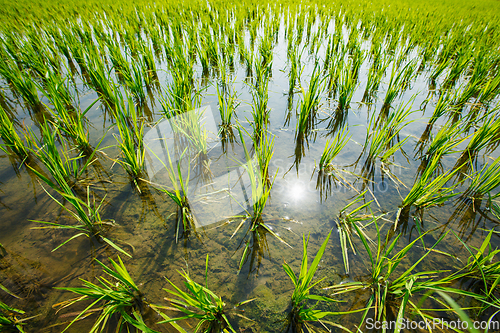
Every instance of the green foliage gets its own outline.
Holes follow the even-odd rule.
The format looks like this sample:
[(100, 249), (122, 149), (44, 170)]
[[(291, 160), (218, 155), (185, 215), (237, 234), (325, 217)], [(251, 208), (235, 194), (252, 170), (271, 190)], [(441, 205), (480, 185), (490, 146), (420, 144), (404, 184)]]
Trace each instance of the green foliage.
[[(166, 298), (172, 305), (174, 310), (185, 314), (181, 317), (168, 319), (159, 323), (170, 323), (181, 320), (193, 318), (199, 320), (193, 332), (214, 333), (225, 332), (229, 331), (234, 333), (236, 332), (230, 323), (227, 316), (228, 308), (222, 298), (211, 291), (208, 287), (208, 256), (207, 254), (205, 274), (205, 286), (198, 283), (193, 280), (186, 271), (178, 272), (185, 279), (184, 285), (187, 292), (185, 292), (168, 279), (167, 280), (175, 290), (164, 289), (176, 298)], [(253, 300), (247, 300), (237, 304), (235, 307), (251, 302)], [(178, 332), (184, 332), (184, 330), (177, 328)]]
[(63, 331), (64, 332), (76, 321), (84, 318), (93, 311), (99, 311), (100, 313), (89, 333), (98, 332), (102, 332), (111, 320), (114, 315), (119, 315), (116, 331), (120, 331), (125, 327), (128, 331), (135, 326), (136, 332), (155, 333), (144, 324), (142, 316), (148, 306), (143, 295), (129, 274), (120, 257), (118, 257), (118, 263), (111, 259), (110, 260), (112, 267), (107, 266), (98, 260), (96, 260), (102, 267), (103, 271), (110, 277), (101, 276), (97, 278), (99, 285), (82, 279), (83, 287), (74, 287), (56, 288), (63, 290), (72, 292), (79, 295), (77, 298), (68, 300), (58, 304), (61, 309), (69, 307), (78, 302), (91, 299), (92, 303), (77, 315)]

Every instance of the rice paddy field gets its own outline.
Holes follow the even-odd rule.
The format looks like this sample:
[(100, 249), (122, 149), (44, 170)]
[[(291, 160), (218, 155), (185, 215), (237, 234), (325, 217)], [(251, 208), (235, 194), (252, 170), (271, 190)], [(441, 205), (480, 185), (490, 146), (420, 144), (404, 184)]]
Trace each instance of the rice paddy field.
[(134, 1), (0, 0), (0, 332), (43, 332), (500, 332), (500, 263), (498, 259), (500, 211), (500, 2), (490, 0), (468, 1), (456, 0), (322, 1)]

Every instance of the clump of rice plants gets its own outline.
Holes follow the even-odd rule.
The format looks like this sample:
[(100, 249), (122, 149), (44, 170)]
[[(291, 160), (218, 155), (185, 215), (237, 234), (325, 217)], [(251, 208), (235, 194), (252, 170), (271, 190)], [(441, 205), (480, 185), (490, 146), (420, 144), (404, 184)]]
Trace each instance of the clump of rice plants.
[(251, 89), (252, 99), (252, 125), (254, 134), (254, 138), (257, 143), (259, 142), (261, 135), (267, 128), (269, 121), (269, 111), (268, 105), (269, 97), (268, 93), (269, 79), (268, 69), (257, 62), (255, 66), (256, 79), (255, 86)]
[[(179, 318), (169, 318), (159, 323), (175, 323), (176, 321), (193, 318), (199, 320), (193, 332), (215, 333), (231, 331), (230, 332), (236, 333), (228, 318), (229, 308), (219, 295), (218, 296), (208, 288), (208, 256), (207, 254), (205, 272), (205, 286), (198, 283), (193, 280), (186, 271), (178, 272), (185, 279), (184, 285), (188, 292), (184, 291), (168, 279), (167, 280), (175, 290), (164, 289), (175, 297), (164, 298), (171, 303), (172, 307), (168, 309), (183, 313), (183, 316)], [(253, 299), (239, 302), (233, 307), (235, 308), (253, 301)], [(176, 327), (179, 332), (185, 332), (180, 327)]]
[(9, 117), (3, 108), (0, 105), (0, 136), (4, 143), (0, 147), (4, 152), (10, 155), (15, 154), (23, 162), (29, 155), (29, 150), (25, 147), (25, 143), (20, 137), (17, 133), (15, 128), (14, 123)]
[(373, 220), (373, 214), (360, 214), (360, 212), (366, 208), (369, 208), (372, 201), (369, 201), (363, 204), (349, 212), (347, 211), (351, 206), (355, 205), (364, 200), (364, 195), (366, 194), (367, 190), (366, 190), (349, 203), (340, 211), (337, 219), (335, 220), (337, 227), (344, 264), (346, 274), (349, 274), (349, 261), (348, 252), (349, 246), (356, 256), (356, 251), (353, 240), (353, 232), (354, 228), (353, 224), (356, 224), (360, 232), (363, 232), (364, 236), (369, 240), (368, 236), (364, 233), (363, 229), (369, 225), (363, 225), (363, 222), (369, 220)]
[(397, 97), (405, 91), (410, 80), (416, 68), (416, 64), (415, 61), (409, 61), (401, 70), (394, 64), (391, 74), (390, 80), (388, 85), (386, 94), (381, 112), (382, 115), (387, 114), (392, 104)]
[[(462, 197), (467, 198), (473, 201), (477, 200), (477, 201), (481, 202), (482, 198), (486, 195), (494, 192), (500, 185), (500, 156), (491, 163), (486, 165), (471, 176), (471, 181), (467, 190), (463, 193)], [(490, 200), (494, 200), (500, 196), (500, 192), (492, 195), (488, 195)]]
[(222, 89), (217, 84), (217, 91), (219, 110), (221, 118), (221, 123), (219, 127), (219, 134), (222, 138), (221, 140), (224, 146), (229, 142), (233, 142), (234, 138), (233, 126), (232, 121), (235, 116), (236, 118), (236, 110), (240, 104), (237, 100), (237, 96), (236, 91), (230, 88)]
[(345, 127), (341, 132), (339, 130), (332, 140), (328, 139), (319, 162), (319, 167), (316, 185), (316, 188), (320, 190), (320, 197), (323, 198), (323, 193), (325, 193), (325, 200), (328, 196), (328, 192), (331, 190), (332, 182), (338, 183), (353, 188), (352, 184), (347, 180), (346, 175), (351, 173), (336, 166), (333, 162), (335, 158), (342, 150), (350, 140), (348, 136), (349, 132)]
[(443, 204), (451, 198), (458, 194), (453, 191), (459, 186), (458, 182), (450, 186), (446, 185), (458, 171), (458, 168), (455, 169), (436, 176), (433, 176), (439, 163), (440, 157), (439, 155), (435, 155), (429, 162), (425, 169), (415, 182), (409, 192), (404, 199), (397, 213), (395, 227), (396, 228), (401, 219), (406, 222), (411, 205), (421, 209)]
[(385, 122), (379, 119), (375, 120), (375, 113), (373, 114), (367, 127), (367, 132), (363, 150), (358, 160), (365, 154), (367, 155), (363, 168), (363, 178), (372, 179), (374, 174), (376, 161), (380, 161), (381, 171), (392, 179), (397, 183), (402, 183), (390, 170), (389, 166), (395, 164), (390, 160), (394, 154), (401, 149), (409, 137), (400, 140), (400, 133), (405, 127), (414, 121), (407, 119), (411, 113), (412, 100), (407, 103), (400, 105), (397, 110), (389, 113)]
[[(353, 292), (365, 291), (370, 294), (359, 325), (361, 328), (371, 309), (373, 309), (373, 320), (380, 321), (388, 320), (390, 311), (397, 313), (396, 322), (400, 325), (405, 315), (406, 308), (409, 307), (425, 320), (425, 316), (420, 312), (417, 304), (410, 299), (415, 293), (436, 288), (442, 288), (456, 277), (450, 277), (437, 280), (433, 280), (433, 276), (443, 272), (438, 270), (414, 272), (415, 268), (423, 261), (444, 238), (448, 233), (443, 234), (425, 253), (408, 267), (404, 268), (401, 274), (396, 269), (412, 250), (417, 242), (421, 241), (423, 235), (415, 239), (401, 249), (396, 252), (397, 244), (402, 234), (397, 235), (391, 240), (389, 232), (383, 242), (381, 238), (381, 233), (377, 221), (381, 217), (373, 217), (373, 223), (376, 228), (377, 237), (376, 248), (372, 250), (369, 240), (362, 229), (355, 223), (351, 225), (360, 239), (369, 257), (369, 274), (367, 278), (360, 281), (350, 282), (327, 287), (333, 291), (332, 296)], [(445, 287), (448, 291), (461, 292), (458, 290)], [(402, 328), (397, 326), (395, 331), (399, 332)]]
[[(74, 231), (78, 233), (56, 247), (53, 252), (70, 241), (81, 236), (101, 240), (121, 252), (129, 256), (127, 253), (108, 238), (104, 236), (106, 229), (114, 225), (114, 221), (102, 219), (99, 211), (102, 207), (105, 198), (98, 204), (94, 195), (91, 199), (90, 189), (87, 186), (86, 192), (76, 186), (81, 182), (81, 176), (93, 160), (93, 155), (90, 156), (84, 164), (80, 168), (79, 163), (80, 156), (73, 158), (70, 157), (66, 147), (64, 145), (60, 152), (56, 144), (56, 136), (59, 132), (53, 129), (46, 123), (42, 128), (42, 135), (43, 141), (37, 140), (31, 131), (27, 131), (27, 137), (34, 155), (43, 163), (50, 173), (53, 179), (51, 179), (40, 171), (30, 165), (27, 166), (46, 184), (65, 200), (62, 202), (52, 195), (44, 188), (45, 192), (54, 200), (61, 209), (65, 211), (79, 223), (72, 225), (68, 225), (60, 223), (41, 221), (35, 220), (34, 222), (41, 223), (45, 225), (41, 227), (34, 227), (40, 229), (62, 229)], [(66, 207), (65, 202), (69, 204), (72, 209)]]
[(475, 132), (471, 138), (466, 148), (465, 148), (455, 164), (455, 168), (460, 168), (461, 173), (466, 173), (472, 166), (475, 162), (478, 152), (494, 143), (500, 139), (498, 135), (500, 128), (500, 119), (493, 115), (492, 115), (487, 119), (485, 119), (483, 123)]
[(137, 189), (139, 189), (137, 182), (144, 172), (145, 156), (145, 149), (143, 141), (144, 131), (144, 119), (139, 118), (138, 112), (136, 106), (129, 95), (126, 103), (121, 97), (116, 100), (120, 101), (117, 105), (116, 103), (114, 112), (116, 120), (116, 125), (119, 131), (119, 137), (115, 135), (119, 147), (122, 155), (122, 159), (116, 161), (120, 163), (130, 176)]
[(302, 98), (298, 107), (298, 117), (295, 134), (296, 145), (295, 152), (295, 160), (294, 164), (298, 173), (298, 167), (303, 156), (305, 156), (305, 143), (309, 148), (309, 138), (315, 125), (318, 112), (320, 105), (321, 97), (324, 87), (324, 79), (321, 78), (321, 72), (316, 66), (310, 78), (309, 86), (307, 92), (302, 86), (301, 90)]
[[(326, 248), (331, 232), (331, 230), (323, 242), (310, 266), (308, 264), (307, 245), (308, 247), (309, 237), (307, 239), (303, 235), (303, 255), (298, 277), (286, 262), (283, 265), (283, 269), (293, 282), (294, 288), (284, 327), (282, 332), (313, 332), (316, 330), (310, 324), (314, 322), (319, 322), (324, 325), (321, 320), (326, 316), (338, 314), (334, 312), (323, 311), (315, 309), (319, 302), (326, 302), (331, 303), (337, 301), (326, 296), (314, 295), (310, 293), (311, 289), (319, 284), (324, 278), (313, 282), (313, 279)], [(316, 301), (316, 305), (311, 307), (307, 305), (309, 300)], [(342, 328), (338, 323), (332, 325)], [(325, 322), (331, 324), (331, 322)]]
[[(196, 227), (196, 218), (191, 209), (187, 195), (188, 195), (191, 168), (190, 167), (190, 159), (187, 153), (187, 147), (182, 153), (178, 161), (174, 163), (172, 160), (171, 155), (168, 149), (168, 145), (165, 145), (168, 159), (167, 164), (150, 149), (150, 151), (162, 164), (166, 171), (172, 186), (162, 186), (158, 184), (153, 184), (157, 189), (165, 193), (174, 201), (177, 206), (177, 212), (175, 232), (176, 243), (181, 235), (186, 239)], [(182, 163), (187, 162), (187, 168), (188, 172), (186, 176), (182, 173)]]
[(77, 315), (63, 331), (65, 331), (78, 320), (86, 317), (92, 312), (98, 311), (99, 315), (89, 332), (101, 332), (107, 327), (112, 327), (113, 317), (118, 316), (118, 320), (115, 324), (117, 333), (124, 329), (128, 331), (134, 328), (143, 332), (154, 332), (145, 325), (143, 317), (149, 307), (144, 295), (140, 290), (128, 272), (119, 255), (117, 262), (110, 258), (111, 268), (100, 261), (96, 259), (96, 262), (101, 266), (103, 270), (111, 279), (101, 276), (97, 278), (99, 284), (95, 284), (91, 282), (82, 279), (83, 287), (62, 287), (58, 289), (72, 292), (80, 296), (76, 298), (65, 301), (55, 305), (61, 310), (71, 306), (76, 303), (90, 299), (93, 302)]

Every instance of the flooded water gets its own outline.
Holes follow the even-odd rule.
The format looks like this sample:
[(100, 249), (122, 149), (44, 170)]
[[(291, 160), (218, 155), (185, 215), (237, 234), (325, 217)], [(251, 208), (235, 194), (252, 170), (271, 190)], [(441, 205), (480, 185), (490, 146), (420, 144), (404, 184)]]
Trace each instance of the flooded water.
[[(248, 183), (242, 182), (231, 156), (245, 157), (237, 134), (230, 154), (215, 143), (207, 157), (211, 162), (211, 178), (200, 181), (194, 171), (191, 175), (193, 197), (205, 191), (206, 198), (192, 204), (198, 222), (195, 232), (188, 238), (176, 238), (177, 206), (167, 195), (146, 182), (141, 182), (138, 190), (121, 166), (113, 161), (120, 156), (114, 136), (118, 130), (100, 102), (93, 106), (87, 116), (92, 125), (90, 130), (93, 146), (105, 135), (95, 162), (79, 186), (93, 190), (98, 201), (102, 200), (101, 217), (116, 221), (109, 234), (116, 244), (131, 254), (132, 259), (121, 255), (130, 274), (151, 303), (168, 305), (166, 288), (171, 288), (165, 278), (180, 286), (184, 281), (178, 271), (185, 270), (199, 283), (204, 282), (205, 260), (209, 256), (208, 279), (210, 288), (228, 304), (230, 321), (238, 332), (279, 332), (282, 328), (294, 286), (281, 266), (285, 260), (297, 273), (301, 264), (303, 235), (310, 237), (308, 250), (311, 260), (331, 229), (333, 233), (315, 277), (324, 279), (312, 292), (327, 296), (330, 291), (322, 289), (334, 284), (363, 280), (369, 274), (367, 254), (359, 243), (357, 254), (349, 253), (351, 272), (345, 273), (336, 223), (340, 210), (366, 189), (365, 201), (373, 200), (371, 208), (375, 214), (386, 214), (380, 221), (381, 235), (393, 234), (397, 210), (414, 182), (421, 161), (416, 153), (417, 145), (435, 105), (436, 97), (424, 109), (420, 109), (429, 92), (426, 70), (411, 83), (411, 87), (393, 104), (394, 108), (413, 99), (410, 118), (417, 120), (401, 130), (400, 138), (409, 137), (389, 167), (400, 183), (382, 173), (379, 163), (371, 171), (364, 169), (363, 145), (371, 115), (381, 110), (391, 70), (383, 78), (377, 101), (370, 106), (362, 102), (369, 66), (367, 59), (361, 67), (359, 87), (354, 92), (346, 120), (351, 138), (334, 162), (346, 170), (345, 176), (350, 185), (318, 180), (318, 164), (330, 131), (327, 125), (336, 108), (336, 102), (323, 93), (315, 128), (302, 144), (296, 140), (296, 108), (302, 94), (289, 95), (285, 32), (281, 31), (274, 51), (269, 90), (270, 123), (268, 129), (275, 137), (274, 150), (269, 173), (275, 176), (271, 196), (264, 212), (264, 222), (283, 242), (272, 235), (248, 232), (249, 222), (245, 215), (249, 203), (235, 204), (252, 193)], [(57, 304), (76, 296), (55, 288), (81, 286), (81, 279), (93, 281), (104, 273), (94, 259), (108, 263), (107, 257), (116, 258), (117, 251), (106, 244), (81, 236), (53, 252), (53, 249), (72, 236), (72, 232), (41, 227), (40, 221), (75, 224), (74, 219), (48, 196), (53, 192), (25, 167), (12, 162), (5, 154), (0, 157), (0, 242), (4, 249), (0, 257), (0, 282), (20, 298), (2, 297), (13, 306), (26, 310), (28, 316), (37, 316), (25, 324), (28, 332), (60, 332), (86, 305), (80, 304), (58, 311)], [(425, 230), (433, 230), (423, 238), (427, 246), (431, 245), (448, 229), (453, 230), (471, 246), (479, 247), (489, 230), (499, 222), (486, 211), (484, 202), (474, 209), (460, 210), (458, 202), (451, 200), (443, 206), (426, 209), (418, 214)], [(453, 257), (433, 253), (418, 268), (424, 270), (461, 268), (468, 254), (450, 233), (437, 247)], [(238, 121), (251, 134), (251, 83), (247, 83), (245, 67), (237, 64), (231, 76), (241, 104), (236, 113)], [(362, 308), (369, 296), (368, 292), (342, 295), (342, 302), (329, 305), (328, 311), (343, 311)], [(214, 120), (211, 129), (220, 123), (215, 85), (209, 85), (203, 93), (201, 107), (208, 108)], [(402, 234), (398, 247), (403, 247), (419, 235), (417, 225), (412, 214), (407, 222), (398, 226), (396, 232)], [(145, 132), (154, 134), (163, 115), (158, 97), (147, 100), (152, 115)], [(242, 185), (235, 196), (209, 194), (227, 185), (216, 185), (231, 173), (234, 187)], [(301, 83), (307, 89), (315, 60), (304, 53)], [(79, 82), (81, 108), (85, 109), (98, 96)], [(95, 314), (72, 325), (66, 332), (87, 332), (96, 318)], [(16, 109), (18, 122), (36, 128), (36, 122), (19, 104)], [(360, 314), (333, 317), (333, 321), (349, 327), (359, 323)], [(175, 332), (171, 325), (153, 325), (161, 319), (155, 313), (145, 319), (158, 332)], [(419, 245), (414, 247), (401, 266), (406, 267), (427, 252)], [(442, 170), (449, 170), (455, 165), (458, 154), (443, 157)], [(168, 184), (168, 177), (148, 170), (151, 182)], [(252, 245), (243, 266), (239, 267), (246, 241)], [(164, 87), (171, 79), (170, 74), (160, 74), (160, 82)], [(239, 302), (253, 298), (257, 299), (237, 309), (232, 308)], [(376, 231), (374, 225), (366, 230), (371, 239), (376, 239)], [(188, 332), (194, 332), (195, 322), (182, 323)], [(195, 77), (201, 81), (202, 67), (195, 66)], [(480, 155), (478, 168), (488, 161), (488, 156)], [(168, 71), (165, 63), (158, 61), (157, 66)], [(235, 314), (240, 314), (254, 321), (245, 320)], [(488, 155), (497, 158), (498, 150)], [(289, 98), (293, 98), (293, 106), (289, 108)], [(492, 245), (499, 245), (495, 236)], [(362, 175), (367, 181), (352, 175)], [(249, 150), (251, 140), (246, 136)], [(464, 149), (465, 142), (456, 149)]]

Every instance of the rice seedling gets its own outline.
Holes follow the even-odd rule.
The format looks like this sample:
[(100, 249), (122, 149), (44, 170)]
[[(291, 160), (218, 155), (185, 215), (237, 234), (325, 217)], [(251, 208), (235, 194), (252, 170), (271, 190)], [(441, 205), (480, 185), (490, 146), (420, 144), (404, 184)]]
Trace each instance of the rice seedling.
[[(490, 164), (486, 164), (482, 169), (477, 171), (470, 177), (471, 179), (468, 189), (463, 193), (462, 197), (471, 199), (472, 201), (477, 200), (480, 202), (485, 195), (494, 192), (500, 185), (500, 157), (498, 157)], [(493, 200), (500, 196), (500, 193), (496, 193), (496, 194), (488, 196)]]
[(258, 142), (261, 135), (267, 128), (269, 121), (269, 109), (267, 105), (269, 98), (268, 91), (269, 79), (268, 72), (266, 68), (262, 66), (257, 62), (255, 65), (256, 80), (255, 85), (251, 92), (252, 96), (252, 119), (253, 117), (252, 125), (256, 142)]
[[(396, 269), (413, 249), (415, 244), (421, 240), (424, 234), (415, 239), (395, 253), (401, 234), (396, 235), (391, 241), (389, 232), (383, 242), (381, 238), (381, 233), (377, 221), (381, 217), (373, 217), (372, 223), (376, 226), (377, 238), (375, 252), (371, 249), (369, 240), (362, 229), (356, 224), (351, 224), (360, 239), (369, 257), (369, 272), (368, 277), (359, 281), (335, 285), (327, 288), (333, 290), (332, 297), (346, 293), (365, 290), (370, 294), (359, 325), (361, 327), (373, 308), (373, 319), (377, 321), (388, 321), (390, 309), (397, 309), (397, 315), (394, 319), (397, 325), (401, 324), (408, 306), (425, 320), (424, 316), (419, 309), (417, 304), (409, 299), (420, 291), (436, 289), (447, 289), (458, 293), (462, 291), (442, 286), (450, 283), (454, 278), (444, 278), (437, 280), (432, 280), (435, 275), (445, 272), (438, 270), (414, 272), (415, 268), (423, 261), (444, 238), (447, 234), (442, 235), (424, 254), (407, 267), (403, 268), (401, 273)], [(399, 332), (401, 328), (396, 327), (395, 332)]]
[(167, 97), (162, 99), (161, 102), (163, 107), (163, 111), (168, 118), (170, 118), (177, 115), (197, 108), (201, 104), (200, 91), (196, 91), (192, 76), (192, 64), (190, 65), (184, 62), (180, 62), (178, 70), (176, 68), (172, 74), (173, 78), (172, 83), (167, 88)]
[(454, 107), (452, 106), (452, 102), (455, 98), (455, 94), (449, 91), (443, 91), (440, 95), (436, 104), (435, 108), (431, 117), (429, 120), (425, 130), (422, 135), (420, 141), (423, 142), (427, 141), (431, 132), (431, 131), (437, 120), (444, 116), (445, 114), (454, 112)]
[[(195, 230), (196, 224), (196, 218), (192, 212), (187, 195), (188, 195), (191, 168), (190, 167), (190, 159), (187, 153), (187, 148), (183, 151), (175, 166), (172, 160), (171, 155), (168, 149), (168, 145), (165, 145), (168, 159), (167, 164), (160, 158), (148, 147), (149, 151), (161, 162), (167, 173), (168, 179), (170, 180), (171, 186), (162, 186), (158, 184), (153, 184), (157, 189), (168, 195), (177, 205), (177, 214), (175, 230), (175, 238), (177, 243), (180, 236), (187, 238), (190, 236), (191, 232)], [(187, 176), (183, 176), (182, 163), (187, 161)]]
[(372, 102), (373, 98), (377, 91), (379, 87), (386, 70), (389, 65), (389, 61), (379, 60), (374, 60), (373, 63), (368, 72), (367, 82), (364, 94), (361, 102), (369, 103), (368, 104)]
[(496, 255), (500, 252), (498, 249), (492, 249), (491, 239), (496, 230), (491, 229), (487, 235), (479, 248), (475, 248), (468, 245), (459, 237), (455, 234), (456, 239), (460, 242), (470, 255), (465, 266), (460, 269), (459, 272), (464, 272), (465, 277), (475, 279), (480, 284), (483, 291), (487, 296), (493, 295), (496, 287), (500, 281), (500, 262), (494, 260)]
[(440, 156), (436, 154), (429, 162), (427, 166), (420, 176), (415, 182), (409, 192), (404, 199), (397, 213), (395, 226), (395, 230), (400, 220), (406, 220), (411, 206), (415, 206), (420, 209), (443, 204), (450, 199), (458, 194), (453, 191), (460, 185), (458, 182), (448, 187), (446, 185), (454, 175), (458, 172), (458, 168), (433, 177), (434, 174), (439, 162)]
[(26, 148), (25, 143), (19, 136), (16, 131), (13, 121), (9, 117), (4, 109), (0, 105), (0, 136), (4, 143), (0, 145), (0, 149), (2, 149), (5, 153), (9, 155), (14, 154), (22, 161), (29, 157), (29, 150)]
[[(325, 321), (323, 324), (322, 320), (325, 316), (339, 314), (335, 312), (322, 311), (315, 309), (320, 302), (329, 302), (327, 303), (338, 302), (325, 296), (311, 294), (311, 289), (318, 285), (324, 278), (316, 281), (312, 281), (325, 250), (332, 231), (330, 231), (317, 253), (310, 266), (308, 268), (308, 261), (307, 248), (309, 240), (309, 235), (307, 239), (303, 235), (303, 255), (299, 275), (297, 276), (286, 262), (283, 263), (283, 269), (290, 278), (294, 286), (294, 290), (292, 295), (287, 317), (282, 332), (315, 332), (316, 330), (308, 323), (315, 322), (319, 322), (323, 325), (326, 323), (343, 328), (341, 325)], [(307, 305), (309, 301), (315, 301), (316, 303), (313, 307)]]
[(500, 92), (500, 79), (498, 75), (495, 75), (486, 82), (482, 88), (479, 95), (478, 100), (480, 103), (487, 106)]
[[(1, 301), (0, 302), (0, 331), (17, 331), (23, 333), (25, 332), (23, 328), (24, 322), (32, 318), (25, 318), (21, 319), (19, 317), (25, 314), (25, 311), (12, 307), (8, 306), (8, 305)], [(0, 287), (4, 287), (1, 284)], [(1, 288), (2, 290), (5, 288)]]
[(369, 208), (372, 201), (369, 201), (363, 204), (349, 212), (346, 211), (352, 206), (355, 205), (364, 200), (364, 196), (368, 190), (366, 190), (357, 196), (356, 199), (347, 204), (339, 213), (339, 217), (335, 220), (337, 227), (344, 264), (346, 274), (349, 274), (349, 262), (348, 251), (350, 247), (354, 255), (356, 255), (356, 251), (352, 237), (353, 237), (353, 224), (357, 224), (360, 231), (364, 233), (365, 237), (369, 240), (368, 236), (362, 230), (369, 225), (363, 225), (363, 222), (369, 220), (373, 220), (372, 214), (365, 214), (359, 215), (360, 212), (366, 208)]
[(128, 272), (120, 257), (118, 255), (118, 263), (109, 258), (111, 264), (110, 268), (100, 261), (95, 259), (109, 277), (101, 276), (97, 278), (99, 285), (82, 279), (83, 287), (65, 287), (55, 288), (61, 290), (70, 291), (80, 296), (57, 304), (53, 307), (59, 307), (59, 311), (81, 301), (91, 300), (93, 302), (77, 315), (62, 332), (64, 332), (78, 320), (85, 318), (92, 312), (98, 311), (101, 312), (88, 333), (101, 332), (107, 327), (113, 327), (113, 317), (118, 316), (116, 324), (116, 331), (119, 332), (124, 328), (129, 332), (147, 332), (151, 333), (155, 332), (147, 327), (143, 317), (146, 313), (149, 307), (144, 295), (140, 290)]
[(333, 183), (336, 187), (338, 184), (356, 190), (347, 178), (348, 175), (355, 175), (351, 172), (339, 167), (332, 162), (350, 140), (347, 136), (350, 133), (345, 129), (341, 132), (337, 132), (333, 139), (333, 141), (327, 140), (323, 153), (320, 159), (317, 179), (316, 184), (316, 189), (319, 189), (321, 201), (328, 198), (328, 194), (331, 192)]
[(391, 72), (391, 75), (383, 105), (381, 112), (383, 114), (387, 114), (394, 100), (406, 90), (409, 81), (410, 81), (416, 66), (415, 61), (409, 61), (404, 67), (400, 69), (394, 65)]
[(89, 81), (89, 85), (97, 92), (99, 96), (106, 104), (109, 108), (113, 109), (116, 101), (114, 100), (115, 94), (115, 85), (110, 76), (110, 70), (107, 70), (102, 60), (99, 55), (91, 52), (85, 55), (86, 69), (86, 73), (88, 77)]
[[(423, 141), (419, 141), (420, 147), (415, 156), (420, 152), (420, 158), (422, 162), (417, 173), (423, 171), (426, 167), (428, 162), (436, 156), (442, 157), (443, 156), (454, 153), (455, 148), (466, 140), (469, 136), (462, 137), (463, 129), (460, 123), (449, 120), (445, 125), (444, 124), (435, 135), (431, 135), (429, 140), (430, 142), (425, 153), (422, 152), (425, 146)], [(417, 149), (418, 145), (414, 148)]]
[(301, 62), (302, 52), (299, 53), (298, 47), (294, 44), (287, 54), (288, 58), (288, 63), (290, 70), (288, 74), (289, 80), (289, 89), (288, 94), (292, 96), (295, 90), (297, 84), (297, 80), (300, 84), (300, 77), (302, 70), (301, 66)]
[[(257, 156), (255, 163), (251, 158), (247, 148), (240, 128), (238, 128), (241, 142), (244, 149), (245, 157), (245, 161), (242, 165), (249, 177), (251, 185), (251, 212), (240, 203), (240, 205), (245, 211), (250, 218), (250, 225), (247, 234), (250, 232), (257, 238), (260, 234), (266, 233), (270, 234), (281, 242), (289, 246), (269, 225), (265, 223), (263, 212), (270, 197), (271, 191), (276, 175), (272, 178), (268, 176), (269, 172), (269, 167), (273, 152), (274, 139), (270, 140), (266, 137), (260, 146), (254, 140), (255, 153)], [(240, 263), (240, 270), (249, 253), (250, 242), (246, 242), (245, 248)], [(246, 221), (244, 218), (233, 233), (232, 237), (236, 234)]]
[(117, 92), (119, 104), (115, 104), (114, 114), (116, 119), (116, 124), (119, 131), (119, 137), (115, 135), (123, 160), (117, 160), (132, 178), (134, 184), (139, 190), (137, 182), (143, 174), (145, 159), (145, 149), (143, 141), (144, 131), (144, 120), (138, 117), (138, 112), (135, 105), (130, 96), (127, 97), (127, 102), (121, 97), (119, 92)]
[[(159, 323), (175, 323), (176, 321), (193, 318), (199, 320), (193, 332), (213, 333), (226, 332), (231, 332), (236, 333), (228, 318), (229, 308), (219, 295), (218, 296), (208, 288), (208, 256), (207, 254), (205, 272), (205, 286), (198, 283), (193, 280), (186, 271), (178, 272), (185, 280), (184, 285), (187, 291), (185, 292), (168, 279), (166, 279), (175, 290), (163, 289), (177, 298), (166, 297), (166, 300), (170, 302), (172, 306), (170, 309), (183, 313), (182, 317), (168, 319)], [(234, 309), (250, 302), (254, 300), (252, 299), (241, 302), (235, 305)], [(249, 319), (237, 313), (235, 314), (245, 319)], [(184, 330), (176, 327), (179, 332), (184, 332)]]
[[(103, 198), (100, 203), (96, 203), (95, 196), (91, 199), (90, 191), (87, 186), (86, 195), (75, 186), (81, 182), (81, 176), (92, 162), (95, 151), (80, 168), (78, 159), (82, 156), (71, 158), (64, 144), (60, 153), (55, 141), (58, 131), (45, 124), (42, 128), (43, 143), (35, 138), (35, 136), (30, 129), (26, 133), (30, 148), (35, 156), (43, 163), (50, 173), (53, 179), (53, 181), (33, 166), (27, 165), (43, 182), (49, 186), (65, 200), (62, 202), (57, 199), (42, 186), (44, 190), (57, 204), (64, 211), (65, 211), (78, 222), (76, 225), (67, 225), (59, 223), (49, 222), (34, 220), (34, 222), (45, 224), (43, 227), (34, 227), (40, 229), (62, 229), (74, 231), (78, 233), (62, 243), (53, 250), (53, 252), (73, 239), (83, 236), (103, 241), (117, 250), (129, 256), (126, 252), (116, 245), (111, 240), (104, 236), (106, 229), (114, 225), (114, 220), (103, 220), (99, 212), (105, 199)], [(65, 206), (64, 202), (68, 202), (72, 210)], [(84, 200), (79, 196), (84, 196)]]
[(219, 127), (219, 133), (222, 137), (222, 143), (225, 144), (229, 141), (232, 142), (234, 138), (233, 128), (232, 121), (233, 117), (236, 117), (236, 110), (240, 104), (237, 100), (238, 96), (235, 90), (230, 88), (228, 89), (221, 89), (219, 85), (216, 86), (217, 91), (218, 103), (219, 107), (219, 111), (221, 119), (221, 123)]
[(350, 140), (350, 137), (348, 137), (349, 131), (344, 128), (343, 132), (338, 132), (335, 136), (332, 141), (328, 138), (319, 163), (319, 172), (330, 173), (334, 169), (333, 162), (335, 158), (342, 150)]
[(297, 172), (302, 158), (305, 154), (304, 142), (309, 149), (309, 137), (314, 129), (318, 112), (320, 106), (321, 96), (324, 89), (324, 78), (321, 77), (318, 67), (315, 67), (310, 80), (307, 92), (302, 86), (301, 91), (302, 98), (298, 107), (298, 118), (296, 126), (295, 136), (296, 144), (294, 165), (296, 166)]
[(450, 68), (447, 76), (443, 82), (443, 88), (449, 89), (453, 87), (461, 75), (465, 72), (467, 67), (468, 67), (471, 59), (468, 53), (467, 55), (468, 50), (466, 51), (459, 50), (457, 53), (456, 59)]
[(357, 78), (355, 77), (355, 73), (349, 69), (349, 62), (348, 66), (344, 66), (340, 71), (339, 79), (338, 96), (338, 102), (337, 109), (343, 111), (349, 110), (351, 100), (358, 84)]
[(500, 118), (497, 118), (493, 115), (486, 119), (480, 127), (476, 129), (467, 146), (463, 151), (456, 164), (455, 163), (455, 168), (461, 168), (461, 173), (465, 173), (471, 168), (475, 161), (478, 153), (483, 149), (490, 145), (496, 141), (500, 140), (500, 138), (497, 134), (500, 130)]
[(34, 81), (27, 74), (22, 71), (17, 67), (12, 65), (11, 66), (5, 65), (7, 66), (0, 66), (0, 73), (11, 85), (14, 89), (17, 94), (22, 97), (29, 108), (33, 108), (36, 112), (41, 106), (41, 103), (37, 87)]

